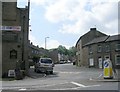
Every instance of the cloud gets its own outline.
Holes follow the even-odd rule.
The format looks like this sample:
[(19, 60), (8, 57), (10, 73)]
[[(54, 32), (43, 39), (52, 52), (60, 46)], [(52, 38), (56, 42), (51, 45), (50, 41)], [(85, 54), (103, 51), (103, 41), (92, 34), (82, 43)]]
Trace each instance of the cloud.
[[(116, 21), (118, 17), (118, 0), (90, 0), (92, 1), (86, 0), (52, 0), (37, 0), (37, 2), (38, 4), (43, 5), (46, 11), (45, 12), (45, 17), (49, 22), (54, 23), (61, 23), (61, 25), (58, 31), (65, 34), (65, 33), (72, 34), (78, 34), (82, 35), (83, 34), (91, 28), (89, 27), (95, 27), (95, 26), (102, 31), (103, 31), (108, 34), (116, 33), (118, 32), (117, 28), (119, 28), (116, 26), (118, 22)], [(113, 27), (113, 23), (115, 23), (114, 25)], [(112, 26), (113, 28), (109, 27)]]
[[(66, 45), (65, 45), (56, 40), (52, 39), (48, 40), (50, 39), (47, 39), (46, 46), (47, 49), (57, 48), (59, 45), (65, 46), (68, 50), (70, 48), (70, 46)], [(37, 38), (31, 34), (29, 34), (29, 38), (30, 42), (33, 42), (33, 45), (37, 46), (38, 44), (40, 48), (41, 47), (45, 48), (45, 42), (38, 42)]]
[[(62, 46), (65, 46), (68, 50), (70, 46), (66, 45), (64, 45), (58, 41), (53, 39), (49, 39), (51, 40), (47, 40), (46, 44), (46, 48), (49, 49), (56, 48), (60, 45), (62, 44)], [(45, 47), (45, 43), (41, 43), (43, 44), (39, 47), (43, 47), (44, 48)]]
[(29, 38), (30, 42), (34, 43), (32, 44), (36, 46), (40, 44), (39, 43), (35, 36), (33, 36), (30, 32), (29, 34)]
[[(32, 2), (39, 6), (44, 8), (45, 10), (45, 12), (44, 17), (50, 22), (54, 24), (54, 23), (60, 25), (58, 30), (57, 31), (64, 34), (75, 34), (82, 35), (86, 33), (91, 27), (95, 27), (99, 30), (106, 34), (111, 35), (118, 33), (118, 0), (31, 0), (31, 2)], [(47, 40), (47, 47), (48, 49), (53, 48), (55, 48), (62, 44), (58, 41), (53, 39), (54, 40), (51, 39)], [(32, 35), (30, 35), (30, 39), (37, 45), (37, 44), (41, 44), (42, 48), (43, 47), (45, 46), (44, 42), (42, 43), (38, 43), (36, 38)], [(63, 45), (67, 48), (69, 48), (69, 46), (65, 45)]]

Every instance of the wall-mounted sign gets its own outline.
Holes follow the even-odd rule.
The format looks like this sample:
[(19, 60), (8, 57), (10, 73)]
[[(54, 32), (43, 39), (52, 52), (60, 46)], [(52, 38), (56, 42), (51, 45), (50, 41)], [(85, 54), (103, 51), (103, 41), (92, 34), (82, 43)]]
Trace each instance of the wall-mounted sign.
[(6, 31), (21, 31), (21, 26), (1, 26), (0, 29)]
[(10, 59), (17, 59), (17, 51), (13, 49), (13, 50), (10, 51)]
[(15, 77), (15, 70), (8, 70), (8, 77)]

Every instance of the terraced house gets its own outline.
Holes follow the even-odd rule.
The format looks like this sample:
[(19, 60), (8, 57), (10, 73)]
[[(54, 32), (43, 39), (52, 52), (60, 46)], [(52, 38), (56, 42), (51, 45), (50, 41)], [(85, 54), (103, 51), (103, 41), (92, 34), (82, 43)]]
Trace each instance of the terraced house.
[(95, 28), (91, 28), (89, 32), (80, 37), (76, 44), (77, 53), (76, 54), (76, 65), (80, 66), (93, 67), (99, 68), (103, 68), (103, 61), (108, 58), (113, 62), (111, 63), (115, 66), (114, 67), (118, 68), (120, 64), (120, 52), (119, 54), (120, 50), (120, 36), (119, 34), (117, 35), (110, 36), (102, 33)]
[(2, 76), (4, 77), (8, 75), (10, 69), (11, 70), (16, 70), (14, 69), (19, 68), (21, 70), (25, 70), (26, 74), (29, 67), (28, 60), (28, 40), (29, 24), (29, 7), (27, 6), (24, 8), (18, 8), (17, 5), (17, 0), (14, 0), (14, 2), (2, 2), (2, 28), (1, 26), (2, 34)]

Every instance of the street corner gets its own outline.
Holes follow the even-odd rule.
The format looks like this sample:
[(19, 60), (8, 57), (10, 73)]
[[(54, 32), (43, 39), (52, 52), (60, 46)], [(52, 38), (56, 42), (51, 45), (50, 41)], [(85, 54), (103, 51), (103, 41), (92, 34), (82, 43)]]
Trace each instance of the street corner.
[(98, 77), (94, 78), (96, 77), (91, 77), (90, 76), (89, 81), (100, 82), (120, 82), (120, 80), (119, 80), (116, 78), (110, 78)]

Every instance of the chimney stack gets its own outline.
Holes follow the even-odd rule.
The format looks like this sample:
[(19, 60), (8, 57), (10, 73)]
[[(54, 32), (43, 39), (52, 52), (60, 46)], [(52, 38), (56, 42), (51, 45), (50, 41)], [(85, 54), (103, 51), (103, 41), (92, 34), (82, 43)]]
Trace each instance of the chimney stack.
[(90, 28), (90, 31), (96, 30), (96, 28)]

